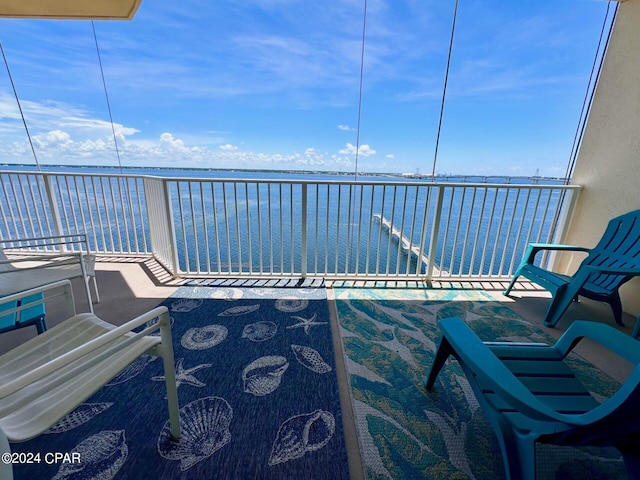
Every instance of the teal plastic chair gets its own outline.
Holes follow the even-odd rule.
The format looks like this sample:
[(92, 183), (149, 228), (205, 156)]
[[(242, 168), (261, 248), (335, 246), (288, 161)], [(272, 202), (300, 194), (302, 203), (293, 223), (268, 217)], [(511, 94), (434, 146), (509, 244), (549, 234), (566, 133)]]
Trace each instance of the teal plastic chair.
[[(629, 478), (640, 478), (640, 417), (637, 412), (640, 401), (640, 342), (608, 325), (587, 321), (575, 321), (553, 346), (537, 343), (482, 342), (460, 318), (449, 318), (441, 321), (439, 325), (443, 334), (425, 384), (426, 390), (431, 390), (447, 358), (452, 355), (458, 360), (482, 408), (496, 432), (502, 452), (506, 475), (510, 479), (534, 480), (536, 472), (535, 443), (578, 446), (614, 446), (621, 452)], [(562, 360), (584, 337), (591, 338), (636, 366), (618, 391), (602, 403), (597, 402)]]
[[(640, 209), (615, 218), (610, 221), (601, 239), (593, 249), (568, 245), (546, 244), (533, 243), (529, 244), (522, 261), (504, 294), (508, 296), (518, 277), (523, 276), (540, 285), (553, 295), (545, 315), (544, 324), (550, 327), (555, 326), (570, 304), (580, 296), (608, 303), (611, 307), (616, 323), (622, 326), (622, 305), (618, 290), (625, 283), (635, 276), (640, 275)], [(588, 256), (583, 261), (573, 276), (568, 276), (546, 270), (534, 264), (537, 252), (548, 250), (588, 252)]]
[[(28, 295), (18, 300), (2, 304), (0, 304), (0, 333), (30, 326), (35, 326), (39, 335), (47, 330), (45, 306), (43, 302), (44, 296), (42, 293), (32, 295)], [(2, 313), (8, 310), (13, 310), (25, 306), (29, 306), (16, 312), (8, 313), (4, 315)], [(28, 305), (34, 303), (33, 307)]]

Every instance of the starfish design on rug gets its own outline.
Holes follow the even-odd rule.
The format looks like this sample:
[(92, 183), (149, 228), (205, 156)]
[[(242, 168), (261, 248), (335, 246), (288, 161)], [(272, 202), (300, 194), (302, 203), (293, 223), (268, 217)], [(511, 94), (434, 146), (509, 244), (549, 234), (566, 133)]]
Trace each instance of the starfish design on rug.
[[(176, 387), (179, 387), (183, 383), (197, 387), (204, 387), (206, 384), (197, 379), (193, 374), (198, 371), (204, 368), (208, 368), (212, 366), (212, 364), (201, 364), (186, 370), (183, 366), (184, 358), (180, 358), (176, 364), (175, 371), (176, 369)], [(152, 380), (157, 381), (165, 381), (165, 375), (157, 376), (152, 377)]]
[(317, 313), (315, 313), (311, 318), (307, 319), (303, 317), (297, 316), (291, 316), (292, 319), (298, 320), (298, 323), (285, 327), (288, 329), (299, 328), (303, 328), (305, 334), (309, 335), (309, 329), (313, 326), (324, 325), (328, 322), (316, 322), (317, 317)]

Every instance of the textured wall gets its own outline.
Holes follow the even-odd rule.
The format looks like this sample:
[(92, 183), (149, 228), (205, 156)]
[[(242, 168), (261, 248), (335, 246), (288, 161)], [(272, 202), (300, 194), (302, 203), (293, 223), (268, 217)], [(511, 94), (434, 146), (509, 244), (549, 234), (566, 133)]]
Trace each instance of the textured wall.
[[(628, 0), (619, 5), (618, 14), (596, 92), (576, 165), (573, 182), (584, 187), (579, 197), (575, 216), (566, 239), (566, 243), (592, 247), (598, 241), (609, 219), (631, 210), (640, 209), (640, 0)], [(640, 313), (640, 279), (635, 279), (621, 289), (624, 310), (635, 315)], [(562, 258), (556, 270), (570, 273), (574, 271), (579, 258)]]

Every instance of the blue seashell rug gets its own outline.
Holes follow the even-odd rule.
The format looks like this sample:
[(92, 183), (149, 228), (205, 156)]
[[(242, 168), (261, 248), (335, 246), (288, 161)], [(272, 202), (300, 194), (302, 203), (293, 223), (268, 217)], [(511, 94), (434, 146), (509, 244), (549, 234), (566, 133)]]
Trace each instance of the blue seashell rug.
[(157, 357), (143, 356), (48, 432), (28, 442), (11, 445), (12, 452), (79, 453), (81, 462), (49, 465), (44, 463), (16, 466), (13, 473), (16, 479), (230, 479), (303, 479), (333, 480), (348, 479), (349, 473), (340, 406), (328, 305), (324, 288), (275, 289), (271, 288), (182, 287), (162, 304), (169, 306), (172, 322), (182, 437), (178, 443), (170, 440), (162, 363)]
[[(333, 292), (352, 398), (352, 405), (365, 479), (505, 479), (500, 450), (495, 436), (457, 362), (449, 361), (438, 377), (438, 383), (432, 392), (425, 392), (423, 383), (433, 359), (440, 334), (437, 323), (440, 318), (457, 317), (463, 318), (483, 341), (528, 341), (553, 343), (552, 338), (482, 291), (334, 288)], [(625, 479), (626, 475), (619, 453), (613, 448), (586, 448), (545, 446), (537, 449), (538, 479)], [(571, 365), (581, 380), (595, 396), (608, 397), (619, 387), (618, 383), (579, 358), (571, 358)]]

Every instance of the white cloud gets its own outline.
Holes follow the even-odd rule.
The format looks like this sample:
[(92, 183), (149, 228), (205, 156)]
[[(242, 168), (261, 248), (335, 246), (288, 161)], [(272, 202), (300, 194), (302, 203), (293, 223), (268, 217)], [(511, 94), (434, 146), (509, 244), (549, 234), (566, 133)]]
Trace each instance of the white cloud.
[(354, 131), (355, 129), (347, 125), (339, 124), (338, 127), (339, 130), (346, 131)]
[(225, 145), (220, 145), (219, 148), (226, 151), (233, 151), (238, 150), (238, 147), (230, 144), (223, 144)]
[[(366, 157), (371, 156), (376, 154), (376, 151), (371, 148), (368, 144), (360, 145), (358, 149), (358, 155)], [(356, 153), (356, 147), (350, 143), (347, 143), (345, 148), (339, 151), (340, 154), (355, 155)]]

